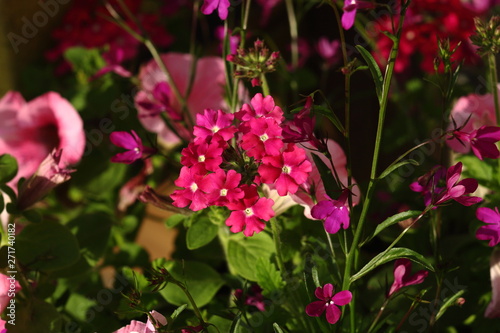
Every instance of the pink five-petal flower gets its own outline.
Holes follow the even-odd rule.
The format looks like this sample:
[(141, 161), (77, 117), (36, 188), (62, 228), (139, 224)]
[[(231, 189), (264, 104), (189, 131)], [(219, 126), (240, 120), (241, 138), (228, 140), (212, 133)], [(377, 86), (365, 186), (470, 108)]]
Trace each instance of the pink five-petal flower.
[(492, 290), (492, 297), (491, 301), (487, 307), (484, 316), (488, 318), (500, 318), (500, 250), (497, 249), (492, 252), (490, 259), (490, 275)]
[[(225, 109), (227, 105), (224, 100), (224, 86), (226, 82), (224, 68), (224, 61), (219, 57), (202, 57), (196, 62), (195, 73), (190, 94), (187, 100), (187, 107), (194, 121), (197, 113), (201, 113), (207, 108), (216, 109)], [(152, 116), (150, 110), (141, 106), (140, 102), (148, 100), (158, 83), (162, 82), (166, 83), (166, 77), (155, 61), (153, 59), (140, 69), (139, 77), (141, 84), (141, 90), (135, 97), (139, 119), (144, 127), (151, 132), (157, 133), (163, 144), (168, 145), (178, 144), (182, 141), (171, 131), (162, 119), (159, 113)], [(190, 82), (192, 65), (194, 60), (190, 54), (168, 53), (160, 56), (170, 73), (173, 81), (179, 90), (181, 95), (185, 95)], [(181, 123), (173, 122), (173, 126), (185, 140), (191, 140), (191, 130)], [(173, 93), (169, 93), (169, 107), (178, 114), (183, 114), (181, 105)]]
[(227, 18), (228, 14), (228, 9), (231, 5), (229, 0), (204, 0), (204, 2), (201, 8), (201, 12), (206, 15), (210, 15), (216, 8), (218, 11), (218, 15), (221, 20), (225, 20)]
[(243, 189), (245, 196), (237, 202), (228, 204), (227, 207), (232, 211), (229, 217), (226, 221), (226, 225), (229, 226), (231, 231), (235, 233), (243, 231), (244, 235), (248, 237), (260, 232), (265, 228), (265, 223), (262, 221), (267, 221), (274, 216), (274, 211), (271, 209), (274, 203), (272, 199), (261, 197), (260, 198), (257, 192), (257, 188), (253, 185), (242, 185), (241, 188)]
[(326, 317), (327, 321), (331, 324), (335, 324), (339, 320), (341, 315), (341, 311), (337, 306), (342, 306), (347, 304), (351, 302), (352, 298), (352, 293), (347, 290), (341, 291), (335, 294), (334, 294), (334, 288), (332, 284), (326, 284), (322, 287), (318, 287), (315, 291), (315, 296), (321, 301), (315, 301), (307, 305), (305, 310), (307, 315), (315, 317), (320, 317), (326, 309)]
[(460, 162), (455, 165), (448, 168), (446, 175), (446, 187), (435, 199), (434, 205), (436, 206), (445, 203), (450, 200), (454, 200), (465, 206), (470, 206), (479, 202), (483, 199), (479, 197), (469, 196), (466, 195), (472, 193), (477, 189), (478, 185), (477, 180), (470, 178), (465, 179), (458, 181), (460, 177), (462, 170), (462, 163)]
[(234, 293), (235, 298), (240, 302), (246, 305), (254, 306), (260, 311), (265, 312), (265, 305), (264, 298), (262, 294), (262, 289), (259, 285), (255, 284), (248, 289), (246, 293), (241, 289), (236, 289)]
[(85, 147), (85, 134), (83, 128), (83, 123), (78, 113), (70, 103), (55, 92), (49, 92), (34, 99), (27, 103), (18, 92), (8, 92), (0, 101), (0, 149), (0, 154), (8, 153), (16, 158), (19, 168), (17, 175), (9, 184), (15, 185), (21, 177), (27, 177), (33, 174), (41, 163), (54, 148), (63, 150), (60, 162), (65, 165), (77, 163), (83, 155)]
[(208, 199), (206, 194), (199, 187), (199, 185), (205, 176), (205, 171), (203, 166), (198, 165), (190, 168), (188, 167), (183, 167), (180, 172), (179, 178), (174, 182), (176, 186), (183, 187), (183, 189), (177, 190), (171, 194), (171, 198), (174, 200), (173, 205), (182, 208), (188, 206), (191, 210), (196, 211), (206, 208), (208, 205)]
[(410, 260), (405, 258), (402, 258), (395, 261), (394, 266), (394, 281), (387, 296), (388, 298), (402, 288), (410, 285), (421, 284), (428, 275), (428, 271), (421, 270), (412, 275), (411, 274), (411, 268), (412, 264)]
[(214, 173), (209, 174), (200, 184), (201, 190), (208, 194), (209, 202), (219, 206), (224, 206), (230, 203), (234, 203), (243, 198), (245, 194), (241, 188), (238, 188), (241, 180), (241, 175), (234, 170), (230, 170), (226, 173), (223, 169), (219, 169)]
[(205, 170), (214, 172), (218, 170), (219, 166), (222, 162), (222, 155), (223, 149), (219, 145), (219, 141), (213, 141), (209, 143), (203, 141), (199, 142), (191, 142), (187, 147), (182, 150), (181, 164), (189, 167), (198, 165)]
[(321, 37), (318, 41), (316, 45), (317, 50), (319, 55), (324, 59), (329, 66), (333, 65), (339, 61), (341, 57), (340, 40), (334, 40), (330, 41), (325, 37)]
[(349, 226), (350, 220), (349, 212), (349, 208), (347, 202), (349, 196), (351, 191), (347, 190), (343, 190), (341, 194), (337, 200), (330, 199), (321, 201), (312, 208), (311, 213), (312, 217), (316, 219), (325, 219), (324, 225), (325, 229), (328, 233), (333, 234), (337, 233), (341, 227), (346, 230)]
[(293, 194), (297, 192), (299, 186), (305, 182), (312, 169), (312, 165), (307, 159), (304, 149), (300, 148), (294, 144), (289, 144), (289, 148), (279, 156), (267, 156), (262, 159), (262, 164), (259, 166), (258, 171), (261, 177), (261, 182), (267, 184), (274, 184), (279, 195), (283, 196), (288, 193)]
[(249, 132), (244, 135), (241, 140), (241, 146), (249, 157), (253, 157), (257, 160), (261, 160), (265, 156), (275, 156), (280, 154), (280, 151), (284, 144), (281, 138), (281, 134), (282, 130), (275, 120), (270, 118), (256, 118), (244, 123), (248, 126)]
[(130, 324), (114, 332), (115, 333), (153, 333), (157, 332), (157, 328), (167, 325), (167, 320), (164, 316), (154, 310), (150, 312), (150, 313), (153, 318), (155, 322), (152, 321), (149, 317), (146, 323), (141, 322), (134, 320), (131, 321)]
[(243, 121), (248, 121), (254, 118), (264, 117), (267, 118), (273, 118), (280, 125), (284, 118), (282, 109), (278, 106), (276, 106), (274, 100), (272, 96), (268, 96), (264, 97), (261, 93), (257, 93), (251, 100), (250, 105), (246, 103), (242, 107), (240, 111), (235, 114), (237, 118)]
[(236, 128), (232, 124), (234, 118), (234, 114), (227, 113), (221, 110), (220, 109), (216, 111), (211, 109), (205, 109), (203, 114), (196, 114), (196, 124), (197, 124), (194, 128), (193, 133), (196, 139), (200, 139), (205, 140), (214, 136), (215, 135), (219, 135), (225, 142), (231, 139), (236, 131)]
[(480, 227), (476, 233), (476, 238), (480, 240), (490, 240), (488, 245), (492, 247), (500, 243), (500, 214), (497, 207), (494, 208), (494, 210), (487, 207), (481, 207), (476, 210), (476, 217), (481, 221), (488, 224)]
[(483, 126), (480, 128), (470, 133), (470, 140), (471, 148), (474, 154), (481, 160), (485, 158), (491, 158), (495, 159), (499, 157), (500, 153), (495, 143), (500, 141), (500, 127), (492, 126)]
[(153, 153), (154, 149), (148, 147), (144, 147), (140, 138), (133, 129), (131, 132), (119, 131), (114, 132), (110, 134), (110, 141), (115, 145), (119, 147), (127, 149), (127, 151), (122, 153), (117, 154), (111, 158), (111, 162), (117, 163), (121, 163), (130, 164), (137, 160), (142, 158), (145, 155)]

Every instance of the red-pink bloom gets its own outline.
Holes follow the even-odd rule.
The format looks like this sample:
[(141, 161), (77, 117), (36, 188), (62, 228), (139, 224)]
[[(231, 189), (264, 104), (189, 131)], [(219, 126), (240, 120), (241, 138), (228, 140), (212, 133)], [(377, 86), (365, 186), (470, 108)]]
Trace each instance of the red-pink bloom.
[(196, 139), (206, 140), (216, 135), (220, 136), (224, 141), (229, 141), (234, 135), (236, 128), (232, 124), (234, 118), (234, 114), (224, 112), (220, 109), (216, 111), (211, 109), (205, 109), (203, 114), (196, 114), (196, 126), (194, 126), (193, 134), (195, 135)]
[(19, 167), (18, 174), (9, 184), (16, 184), (21, 177), (27, 177), (33, 174), (45, 158), (51, 153), (53, 149), (62, 150), (61, 163), (65, 165), (77, 163), (83, 155), (85, 144), (85, 134), (83, 130), (83, 123), (78, 113), (70, 103), (55, 92), (49, 92), (34, 99), (27, 103), (18, 92), (8, 92), (0, 101), (0, 150), (0, 154), (8, 153), (16, 158)]
[(146, 155), (153, 154), (155, 150), (151, 148), (143, 146), (141, 138), (140, 138), (133, 129), (131, 132), (120, 131), (112, 132), (110, 135), (110, 141), (115, 145), (119, 147), (127, 149), (127, 151), (117, 154), (111, 158), (111, 162), (117, 163), (121, 163), (130, 164)]
[(282, 130), (275, 120), (270, 118), (256, 118), (244, 123), (248, 131), (241, 139), (241, 146), (249, 157), (253, 157), (257, 160), (261, 160), (265, 156), (274, 156), (279, 155), (284, 144), (281, 135)]
[(435, 197), (433, 204), (436, 206), (445, 203), (450, 200), (454, 200), (465, 206), (469, 206), (481, 202), (483, 198), (466, 195), (473, 193), (477, 188), (478, 184), (476, 179), (471, 178), (467, 178), (460, 181), (459, 180), (462, 170), (462, 163), (460, 162), (455, 165), (448, 168), (446, 175), (446, 188)]
[[(224, 61), (218, 57), (202, 57), (196, 62), (195, 74), (191, 91), (187, 100), (187, 107), (194, 122), (196, 118), (196, 114), (201, 113), (208, 108), (216, 110), (228, 107), (224, 100), (224, 86), (226, 82), (224, 68)], [(165, 144), (178, 144), (180, 140), (168, 127), (159, 114), (151, 115), (150, 109), (145, 109), (141, 106), (141, 102), (150, 102), (152, 94), (157, 84), (161, 82), (166, 83), (166, 77), (154, 60), (153, 60), (141, 68), (139, 76), (142, 90), (134, 97), (138, 109), (139, 119), (145, 128), (150, 131), (158, 134)], [(161, 56), (162, 59), (170, 73), (173, 81), (179, 90), (181, 95), (185, 95), (190, 81), (193, 58), (190, 54), (168, 53)], [(188, 141), (192, 140), (192, 129), (187, 127), (183, 122), (172, 121), (173, 126), (182, 138)], [(169, 106), (176, 114), (183, 115), (180, 103), (169, 88), (168, 97)]]
[(292, 120), (286, 121), (282, 124), (282, 128), (283, 142), (291, 142), (295, 143), (310, 142), (314, 147), (318, 148), (322, 146), (318, 139), (314, 136), (315, 118), (311, 113), (311, 110), (313, 106), (313, 99), (309, 96), (308, 96), (305, 103), (304, 108), (300, 110), (297, 114), (295, 114)]
[(335, 294), (334, 293), (334, 288), (332, 284), (326, 284), (322, 287), (318, 287), (315, 291), (315, 296), (321, 301), (315, 301), (307, 305), (305, 310), (308, 315), (314, 317), (320, 317), (326, 310), (326, 317), (327, 321), (331, 324), (335, 324), (339, 320), (341, 315), (341, 311), (338, 306), (346, 305), (351, 302), (352, 298), (352, 293), (347, 290), (341, 291)]
[(218, 170), (219, 166), (222, 162), (222, 155), (223, 149), (219, 145), (218, 141), (213, 141), (209, 143), (201, 141), (191, 142), (187, 147), (182, 150), (181, 164), (188, 167), (195, 166), (199, 166), (205, 170), (214, 172)]
[(246, 195), (240, 187), (241, 175), (234, 170), (230, 170), (226, 172), (219, 168), (215, 173), (211, 173), (204, 179), (200, 185), (200, 187), (207, 195), (209, 199), (209, 202), (219, 206), (224, 206), (230, 203), (234, 203), (243, 198)]
[(118, 75), (124, 77), (131, 77), (132, 73), (124, 68), (121, 64), (124, 60), (124, 52), (123, 48), (115, 48), (117, 49), (112, 49), (102, 55), (107, 64), (96, 73), (92, 78), (94, 79), (104, 75), (110, 72), (113, 72)]
[(476, 238), (480, 240), (490, 240), (488, 245), (492, 247), (500, 243), (500, 214), (497, 207), (494, 208), (494, 210), (486, 207), (481, 207), (476, 210), (476, 217), (481, 221), (487, 223), (487, 225), (482, 226), (477, 230), (476, 234)]
[(201, 8), (201, 12), (206, 15), (209, 15), (217, 9), (218, 13), (219, 16), (221, 20), (225, 20), (227, 18), (228, 14), (228, 9), (231, 5), (229, 0), (204, 0), (204, 2)]
[(490, 275), (492, 290), (492, 296), (491, 301), (488, 306), (485, 312), (484, 316), (488, 318), (500, 318), (500, 250), (494, 250), (491, 255), (490, 260)]
[(330, 66), (335, 64), (341, 59), (341, 55), (340, 40), (335, 40), (330, 41), (325, 37), (321, 37), (318, 41), (316, 45), (317, 51), (318, 53), (326, 62)]
[(133, 319), (130, 324), (114, 332), (115, 333), (153, 333), (158, 332), (158, 328), (162, 327), (167, 325), (167, 320), (164, 316), (154, 310), (150, 312), (150, 313), (153, 318), (155, 322), (153, 322), (149, 316), (146, 323), (140, 322)]
[(183, 167), (180, 172), (179, 178), (174, 182), (176, 186), (183, 187), (184, 189), (177, 190), (171, 194), (171, 198), (174, 200), (173, 205), (182, 208), (188, 206), (191, 210), (196, 211), (206, 208), (208, 205), (208, 199), (206, 194), (199, 187), (200, 184), (205, 176), (205, 169), (201, 166), (195, 166), (190, 168), (186, 167)]
[(289, 193), (293, 194), (297, 192), (299, 186), (305, 182), (312, 169), (312, 165), (307, 159), (304, 149), (298, 147), (294, 144), (290, 144), (288, 149), (280, 155), (276, 156), (267, 156), (262, 159), (262, 163), (259, 167), (258, 171), (261, 177), (261, 183), (274, 184), (279, 194), (283, 196)]
[(492, 126), (483, 126), (469, 133), (462, 131), (454, 131), (452, 136), (463, 144), (468, 143), (470, 146), (474, 154), (481, 160), (485, 158), (491, 158), (495, 159), (500, 157), (500, 153), (495, 143), (500, 141), (500, 127)]
[(257, 93), (251, 100), (250, 105), (246, 103), (243, 105), (240, 111), (235, 114), (237, 118), (243, 121), (248, 121), (254, 118), (264, 117), (267, 118), (273, 118), (279, 125), (284, 118), (282, 109), (276, 105), (272, 96), (268, 96), (264, 97), (261, 93)]
[[(227, 33), (228, 37), (229, 49), (229, 53), (232, 54), (236, 54), (238, 46), (239, 46), (240, 39), (240, 35), (239, 34), (233, 35), (231, 30), (228, 30)], [(220, 42), (220, 52), (222, 53), (223, 46), (225, 38), (226, 37), (224, 33), (224, 27), (222, 26), (218, 26), (215, 30), (215, 36)]]
[(394, 281), (387, 296), (388, 298), (402, 288), (408, 286), (422, 283), (427, 276), (429, 272), (424, 270), (421, 270), (412, 275), (411, 274), (411, 268), (412, 264), (410, 260), (405, 258), (402, 258), (395, 261), (394, 266)]
[(117, 205), (117, 209), (121, 212), (125, 212), (128, 207), (133, 204), (146, 189), (146, 178), (154, 172), (153, 165), (151, 159), (145, 159), (144, 164), (138, 174), (134, 176), (125, 183), (121, 188), (119, 192), (119, 200)]
[(255, 306), (258, 310), (264, 312), (265, 308), (264, 298), (262, 294), (262, 289), (260, 286), (255, 284), (248, 289), (245, 294), (242, 289), (236, 289), (234, 293), (235, 298), (240, 302), (243, 302), (243, 304), (251, 306)]
[(232, 211), (229, 217), (226, 221), (226, 225), (229, 226), (231, 231), (235, 233), (243, 231), (244, 235), (248, 237), (260, 232), (265, 228), (265, 221), (269, 221), (274, 215), (274, 211), (271, 209), (274, 203), (273, 200), (258, 196), (257, 189), (254, 185), (242, 185), (241, 187), (246, 195), (243, 198), (235, 203), (228, 204), (227, 207)]
[(349, 226), (350, 220), (348, 203), (347, 202), (350, 192), (349, 190), (344, 190), (341, 194), (337, 200), (332, 199), (326, 200), (321, 201), (317, 204), (311, 209), (311, 214), (313, 218), (325, 220), (324, 225), (325, 229), (328, 233), (333, 234), (337, 233), (341, 227), (346, 230)]

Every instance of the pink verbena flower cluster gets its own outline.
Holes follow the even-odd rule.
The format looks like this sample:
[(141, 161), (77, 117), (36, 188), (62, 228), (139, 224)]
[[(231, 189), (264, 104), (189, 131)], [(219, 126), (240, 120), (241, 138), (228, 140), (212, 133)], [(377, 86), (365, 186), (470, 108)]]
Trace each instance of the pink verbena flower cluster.
[(274, 201), (259, 194), (259, 185), (266, 184), (276, 190), (280, 196), (297, 193), (300, 185), (305, 183), (312, 169), (312, 165), (307, 158), (305, 151), (294, 143), (284, 143), (282, 133), (283, 112), (270, 95), (266, 97), (259, 93), (253, 97), (250, 104), (244, 104), (239, 112), (232, 114), (219, 110), (205, 109), (204, 114), (198, 114), (193, 133), (195, 138), (182, 152), (181, 162), (183, 167), (175, 184), (183, 189), (176, 190), (171, 196), (175, 207), (188, 207), (192, 210), (197, 211), (213, 205), (227, 207), (231, 212), (226, 224), (234, 233), (243, 231), (246, 236), (250, 236), (263, 230), (267, 221), (276, 214), (272, 208)]

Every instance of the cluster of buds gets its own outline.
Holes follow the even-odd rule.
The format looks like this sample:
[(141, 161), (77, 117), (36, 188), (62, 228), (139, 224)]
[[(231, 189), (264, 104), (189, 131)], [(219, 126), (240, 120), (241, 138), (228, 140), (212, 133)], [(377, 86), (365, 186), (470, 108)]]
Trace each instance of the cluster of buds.
[(492, 54), (496, 54), (500, 52), (500, 16), (494, 16), (487, 22), (483, 22), (480, 18), (475, 18), (475, 22), (476, 30), (477, 34), (470, 37), (473, 44), (479, 47), (478, 52), (481, 55)]
[(260, 85), (260, 78), (261, 76), (276, 70), (276, 66), (279, 59), (279, 52), (272, 52), (265, 46), (263, 41), (257, 39), (254, 43), (254, 47), (247, 50), (238, 47), (236, 54), (229, 54), (225, 59), (232, 62), (238, 66), (234, 74), (238, 78), (246, 78), (251, 80), (252, 86), (256, 86)]

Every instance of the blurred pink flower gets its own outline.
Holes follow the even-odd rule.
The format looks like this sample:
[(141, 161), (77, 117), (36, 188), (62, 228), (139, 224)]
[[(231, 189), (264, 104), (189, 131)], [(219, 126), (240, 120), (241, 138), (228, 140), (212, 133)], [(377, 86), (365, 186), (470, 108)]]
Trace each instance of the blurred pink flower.
[[(13, 278), (6, 275), (0, 273), (0, 314), (6, 309), (10, 302), (13, 297), (12, 291), (14, 293), (20, 292), (21, 288), (20, 284)], [(5, 328), (6, 321), (0, 318), (0, 333), (4, 333), (8, 331)]]
[(156, 322), (157, 323), (153, 323), (149, 317), (146, 323), (140, 322), (133, 319), (130, 324), (114, 332), (115, 333), (153, 333), (158, 332), (157, 327), (159, 325), (165, 326), (167, 324), (167, 320), (164, 316), (157, 312), (153, 310), (153, 311), (149, 312)]
[(112, 132), (110, 135), (110, 141), (115, 145), (119, 147), (127, 149), (127, 151), (117, 154), (111, 158), (111, 162), (118, 163), (130, 164), (137, 160), (155, 152), (153, 148), (143, 146), (141, 138), (140, 138), (133, 129), (131, 132), (119, 131)]
[(201, 12), (206, 15), (209, 15), (217, 9), (219, 17), (221, 20), (225, 20), (227, 18), (228, 14), (228, 9), (231, 5), (229, 1), (230, 0), (204, 0), (204, 2), (201, 8)]
[(490, 276), (492, 288), (492, 297), (491, 301), (486, 309), (485, 313), (485, 317), (490, 318), (500, 318), (500, 250), (494, 250), (490, 258)]
[(81, 159), (85, 146), (85, 134), (83, 130), (83, 123), (78, 113), (68, 101), (55, 92), (49, 92), (30, 101), (26, 102), (20, 93), (10, 91), (0, 101), (0, 141), (0, 154), (8, 153), (16, 157), (19, 167), (18, 175), (9, 183), (14, 185), (22, 177), (27, 177), (35, 173), (41, 163), (53, 149), (62, 150), (61, 165), (75, 164)]
[(389, 291), (388, 298), (402, 288), (408, 286), (422, 283), (427, 276), (429, 272), (424, 270), (421, 270), (412, 275), (411, 274), (411, 268), (412, 264), (410, 260), (405, 258), (402, 258), (395, 261), (394, 266), (394, 281)]
[(481, 221), (487, 223), (487, 225), (482, 226), (477, 230), (476, 234), (476, 238), (480, 240), (490, 240), (488, 245), (492, 247), (500, 243), (500, 214), (497, 207), (493, 209), (486, 207), (481, 207), (476, 210), (476, 217)]
[[(193, 83), (190, 94), (187, 100), (187, 106), (194, 122), (198, 113), (202, 113), (207, 108), (216, 110), (225, 109), (227, 105), (224, 100), (224, 86), (226, 82), (224, 71), (224, 61), (217, 57), (204, 57), (197, 60)], [(157, 85), (161, 83), (166, 84), (166, 77), (155, 61), (151, 61), (141, 68), (139, 75), (141, 83), (141, 89), (135, 97), (135, 102), (138, 109), (139, 119), (144, 127), (148, 130), (159, 135), (165, 144), (176, 144), (181, 141), (166, 125), (158, 112), (152, 112), (147, 108), (143, 107), (144, 104), (157, 102), (153, 94)], [(161, 56), (162, 59), (170, 73), (174, 82), (182, 95), (185, 95), (189, 81), (193, 60), (190, 54), (168, 53)], [(176, 121), (171, 121), (174, 127), (184, 139), (190, 141), (192, 137), (192, 129)], [(164, 91), (168, 96), (168, 107), (180, 114), (182, 113), (180, 103), (170, 89)]]
[(318, 41), (316, 45), (317, 51), (318, 53), (326, 62), (329, 66), (336, 64), (341, 58), (341, 45), (339, 40), (334, 40), (330, 41), (325, 37), (321, 37)]
[(273, 9), (281, 0), (257, 0), (256, 2), (262, 7), (261, 24), (262, 25), (266, 25), (269, 20), (269, 18)]

